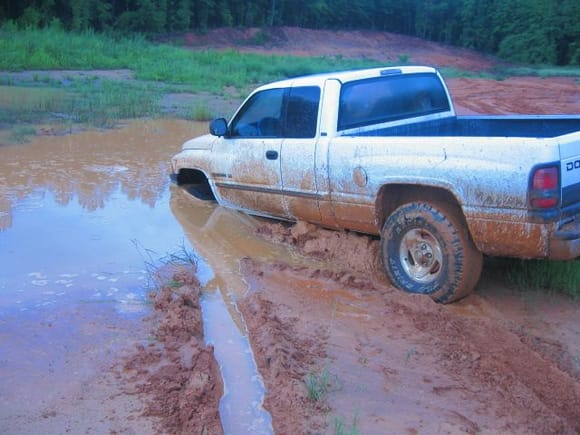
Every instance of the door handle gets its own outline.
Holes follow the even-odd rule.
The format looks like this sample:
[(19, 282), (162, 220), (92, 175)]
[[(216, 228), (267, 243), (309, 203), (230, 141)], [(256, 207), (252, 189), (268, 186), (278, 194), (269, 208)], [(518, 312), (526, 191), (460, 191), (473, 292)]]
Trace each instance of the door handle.
[(266, 151), (266, 158), (269, 160), (276, 160), (278, 157), (278, 152), (274, 150), (270, 150)]

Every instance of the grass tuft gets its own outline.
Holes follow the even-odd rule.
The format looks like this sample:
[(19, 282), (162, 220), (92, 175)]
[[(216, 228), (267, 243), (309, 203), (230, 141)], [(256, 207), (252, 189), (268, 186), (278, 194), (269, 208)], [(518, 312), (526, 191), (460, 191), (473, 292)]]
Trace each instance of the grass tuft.
[(322, 405), (326, 400), (328, 394), (333, 391), (337, 391), (340, 387), (340, 382), (336, 376), (331, 374), (326, 367), (321, 373), (308, 373), (305, 379), (305, 381), (308, 393), (308, 399), (318, 405)]
[(9, 136), (9, 140), (13, 143), (17, 143), (21, 144), (29, 141), (29, 137), (37, 135), (36, 129), (30, 126), (22, 125), (24, 126), (17, 126), (13, 128)]
[(191, 120), (195, 121), (204, 122), (212, 120), (214, 116), (207, 107), (208, 106), (199, 105), (194, 107), (192, 113)]
[(580, 298), (580, 260), (561, 261), (547, 260), (526, 260), (507, 258), (494, 258), (488, 260), (485, 265), (489, 267), (492, 274), (505, 276), (510, 285), (521, 291), (529, 290), (536, 291), (541, 291), (550, 294), (561, 293), (576, 298)]
[[(131, 241), (143, 258), (144, 262), (147, 279), (147, 283), (146, 287), (151, 290), (158, 290), (163, 287), (178, 288), (183, 284), (173, 278), (171, 274), (177, 269), (182, 268), (190, 269), (196, 272), (198, 263), (198, 258), (196, 254), (185, 246), (184, 242), (180, 245), (176, 251), (160, 256), (154, 251), (143, 247), (136, 239)], [(166, 275), (169, 270), (169, 276)]]
[(361, 433), (358, 428), (359, 420), (359, 416), (355, 415), (351, 424), (347, 425), (343, 420), (343, 419), (339, 417), (335, 417), (334, 422), (334, 431), (335, 435), (357, 435)]

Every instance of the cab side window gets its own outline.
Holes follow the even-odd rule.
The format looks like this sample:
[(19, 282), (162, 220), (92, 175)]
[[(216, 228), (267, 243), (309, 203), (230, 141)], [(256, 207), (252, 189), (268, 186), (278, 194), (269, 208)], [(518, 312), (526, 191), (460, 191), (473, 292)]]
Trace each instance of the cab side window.
[(320, 88), (315, 86), (291, 87), (288, 99), (286, 114), (286, 123), (284, 136), (288, 138), (310, 138), (315, 137), (317, 125), (320, 96)]
[(281, 137), (282, 131), (282, 111), (285, 89), (269, 89), (257, 93), (250, 98), (232, 122), (230, 129), (230, 137), (253, 137), (276, 138)]

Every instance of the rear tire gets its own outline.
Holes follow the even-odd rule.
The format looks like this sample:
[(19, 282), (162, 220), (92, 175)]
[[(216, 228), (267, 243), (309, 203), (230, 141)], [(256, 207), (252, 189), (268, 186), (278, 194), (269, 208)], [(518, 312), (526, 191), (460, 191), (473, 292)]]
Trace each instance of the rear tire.
[(404, 204), (395, 210), (385, 221), (381, 234), (381, 259), (387, 274), (394, 285), (405, 292), (428, 295), (438, 302), (445, 303), (453, 302), (466, 296), (474, 289), (480, 277), (483, 261), (482, 254), (478, 251), (470, 237), (466, 224), (458, 207), (444, 202), (432, 201), (418, 201)]

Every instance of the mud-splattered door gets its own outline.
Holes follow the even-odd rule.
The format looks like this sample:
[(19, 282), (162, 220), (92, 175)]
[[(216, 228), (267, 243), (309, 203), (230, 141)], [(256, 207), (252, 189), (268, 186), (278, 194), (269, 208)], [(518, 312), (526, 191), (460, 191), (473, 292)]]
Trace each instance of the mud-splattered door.
[(227, 137), (221, 138), (213, 145), (214, 154), (212, 175), (215, 181), (222, 204), (233, 207), (258, 212), (265, 215), (285, 217), (286, 213), (283, 204), (280, 168), (280, 155), (282, 139), (282, 107), (284, 96), (284, 89), (269, 89), (253, 95), (242, 107), (229, 126), (229, 133)]
[(267, 138), (239, 138), (235, 139), (224, 139), (214, 146), (214, 151), (222, 155), (215, 159), (213, 175), (223, 204), (231, 207), (256, 211), (267, 215), (284, 217), (286, 215), (283, 205), (282, 189), (280, 175), (280, 157), (281, 139)]

